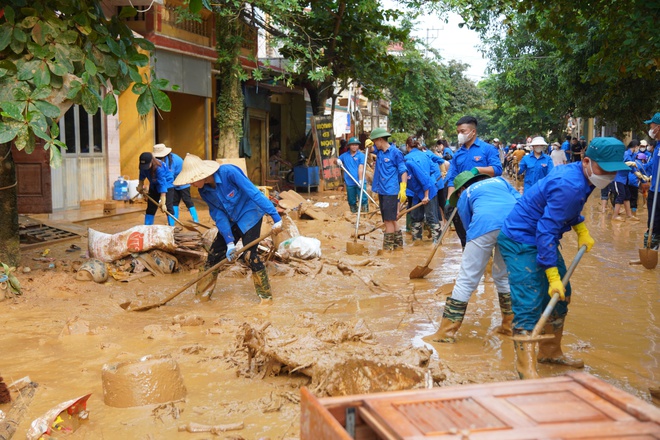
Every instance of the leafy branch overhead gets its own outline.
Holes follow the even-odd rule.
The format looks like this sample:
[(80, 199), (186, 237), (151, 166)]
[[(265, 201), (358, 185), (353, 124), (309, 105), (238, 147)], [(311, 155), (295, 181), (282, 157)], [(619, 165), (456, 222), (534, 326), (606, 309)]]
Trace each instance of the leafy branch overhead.
[(75, 2), (64, 0), (9, 0), (0, 12), (0, 142), (14, 142), (17, 148), (31, 153), (34, 149), (36, 136), (45, 141), (44, 148), (50, 151), (51, 163), (54, 167), (61, 163), (61, 149), (67, 147), (58, 140), (59, 132), (57, 121), (73, 103), (82, 105), (87, 113), (95, 114), (101, 107), (106, 114), (115, 114), (117, 110), (116, 96), (133, 85), (132, 92), (138, 95), (137, 107), (140, 115), (146, 115), (155, 107), (168, 112), (172, 104), (164, 91), (169, 81), (155, 78), (149, 70), (149, 54), (154, 48), (151, 42), (135, 36), (122, 20), (138, 13), (133, 7), (124, 7), (119, 15), (106, 18), (98, 0), (82, 0)]

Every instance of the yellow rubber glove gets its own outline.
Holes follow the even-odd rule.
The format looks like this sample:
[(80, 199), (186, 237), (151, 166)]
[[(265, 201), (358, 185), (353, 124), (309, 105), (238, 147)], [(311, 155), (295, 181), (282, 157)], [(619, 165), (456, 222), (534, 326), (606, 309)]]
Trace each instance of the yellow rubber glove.
[(406, 191), (407, 187), (407, 183), (405, 182), (400, 182), (400, 190), (398, 195), (398, 199), (401, 203), (405, 203), (407, 200)]
[(559, 275), (557, 267), (552, 267), (545, 270), (546, 275), (549, 285), (548, 294), (552, 297), (555, 293), (559, 293), (560, 300), (565, 300), (565, 288), (563, 284)]
[(578, 237), (578, 248), (582, 247), (583, 245), (587, 245), (587, 252), (589, 252), (595, 243), (595, 240), (591, 236), (584, 222), (583, 222), (571, 227), (577, 233)]

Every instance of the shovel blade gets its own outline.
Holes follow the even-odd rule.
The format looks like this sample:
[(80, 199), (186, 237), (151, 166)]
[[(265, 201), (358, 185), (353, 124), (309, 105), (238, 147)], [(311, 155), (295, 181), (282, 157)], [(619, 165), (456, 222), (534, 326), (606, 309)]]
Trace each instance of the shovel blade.
[(434, 269), (432, 269), (427, 266), (416, 266), (411, 272), (409, 276), (410, 279), (418, 279), (423, 278), (430, 273)]
[(653, 249), (645, 248), (639, 250), (639, 254), (640, 260), (643, 266), (647, 269), (653, 269), (657, 266), (658, 260), (658, 251)]
[(361, 243), (353, 242), (347, 242), (347, 254), (352, 255), (363, 255), (366, 251), (365, 247)]

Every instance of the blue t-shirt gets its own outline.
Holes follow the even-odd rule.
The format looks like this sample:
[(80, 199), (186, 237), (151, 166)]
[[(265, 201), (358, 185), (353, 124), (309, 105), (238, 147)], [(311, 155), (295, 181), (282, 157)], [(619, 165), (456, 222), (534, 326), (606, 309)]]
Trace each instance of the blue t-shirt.
[(549, 155), (543, 154), (537, 158), (533, 153), (522, 157), (524, 158), (520, 161), (519, 170), (519, 174), (525, 173), (524, 182), (524, 190), (526, 191), (539, 180), (547, 176), (549, 172), (553, 167), (553, 162)]
[[(182, 169), (183, 163), (183, 159), (175, 153), (171, 153), (161, 159), (165, 163), (172, 174), (175, 181)], [(174, 186), (175, 189), (180, 190), (190, 187), (190, 184), (185, 184), (183, 185), (178, 185)]]
[[(359, 174), (359, 165), (364, 165), (365, 161), (365, 155), (361, 151), (357, 150), (353, 156), (349, 150), (338, 157), (342, 162), (343, 166), (350, 175), (354, 177), (355, 181), (359, 182), (362, 177)], [(358, 186), (345, 172), (344, 181), (346, 186)]]
[(458, 214), (461, 220), (466, 227), (467, 240), (470, 241), (492, 231), (500, 229), (504, 220), (521, 196), (519, 192), (501, 177), (483, 179), (471, 185), (461, 193), (457, 204)]
[(424, 198), (425, 191), (429, 191), (428, 197), (431, 199), (437, 195), (437, 188), (434, 181), (431, 177), (431, 168), (436, 166), (424, 152), (414, 147), (405, 157), (405, 163), (408, 173), (407, 193), (413, 194), (413, 203), (416, 203)]
[(140, 170), (139, 176), (139, 180), (142, 181), (146, 178), (150, 183), (150, 188), (153, 188), (158, 194), (167, 193), (169, 189), (173, 187), (174, 177), (165, 164), (161, 163), (161, 165), (156, 168), (153, 175), (151, 169), (147, 170)]
[(450, 162), (450, 167), (446, 178), (448, 186), (453, 187), (455, 177), (462, 172), (470, 170), (475, 167), (493, 167), (494, 172), (494, 176), (500, 176), (502, 173), (502, 166), (497, 149), (482, 140), (477, 138), (468, 150), (464, 145), (454, 154)]
[(425, 150), (424, 152), (431, 161), (432, 162), (431, 171), (431, 178), (435, 183), (437, 189), (440, 190), (444, 188), (445, 184), (445, 179), (442, 178), (442, 174), (439, 166), (447, 162), (441, 157), (429, 150)]
[[(619, 171), (617, 173), (614, 180), (616, 182), (624, 184), (629, 184), (629, 175), (636, 169), (631, 166), (629, 170)], [(628, 149), (624, 152), (624, 156), (623, 158), (624, 162), (635, 161), (635, 154), (632, 149)]]
[(646, 164), (647, 170), (650, 170), (650, 177), (652, 178), (651, 182), (650, 191), (654, 192), (657, 184), (658, 184), (657, 180), (660, 180), (656, 177), (658, 176), (658, 168), (660, 165), (660, 141), (656, 146), (653, 152), (652, 156)]
[(390, 148), (385, 151), (379, 150), (375, 147), (373, 151), (376, 156), (376, 162), (372, 186), (373, 192), (382, 195), (398, 195), (399, 189), (400, 176), (407, 171), (403, 154), (396, 148)]
[(226, 243), (235, 242), (231, 228), (235, 223), (243, 233), (252, 228), (267, 213), (275, 223), (282, 220), (271, 201), (243, 174), (242, 170), (234, 165), (226, 164), (221, 166), (213, 175), (216, 188), (206, 183), (199, 191), (201, 197), (208, 204), (210, 216), (215, 222), (219, 232), (224, 238)]
[(557, 265), (557, 256), (559, 241), (564, 233), (570, 230), (572, 226), (582, 223), (585, 219), (581, 214), (583, 207), (594, 188), (584, 174), (582, 168), (582, 162), (576, 162), (563, 166), (554, 167), (546, 178), (540, 180), (525, 193), (507, 217), (502, 227), (502, 232), (511, 240), (529, 245), (536, 246), (538, 251), (537, 262), (543, 268), (553, 267)]

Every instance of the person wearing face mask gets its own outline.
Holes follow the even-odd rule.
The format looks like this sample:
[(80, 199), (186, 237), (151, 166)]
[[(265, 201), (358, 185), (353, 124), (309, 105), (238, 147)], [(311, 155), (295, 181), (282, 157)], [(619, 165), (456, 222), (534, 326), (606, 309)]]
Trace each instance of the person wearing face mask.
[[(570, 283), (565, 289), (560, 279), (567, 271), (558, 247), (563, 234), (572, 228), (577, 234), (578, 247), (586, 245), (588, 252), (595, 243), (584, 222), (581, 212), (589, 196), (595, 188), (603, 189), (614, 179), (616, 172), (630, 169), (623, 161), (625, 146), (621, 141), (610, 137), (594, 138), (586, 150), (583, 161), (553, 168), (548, 176), (526, 191), (504, 221), (498, 240), (498, 246), (508, 270), (514, 316), (513, 325), (513, 335), (530, 335), (542, 312), (554, 293), (558, 293), (560, 298), (544, 329), (545, 334), (553, 334), (554, 338), (539, 342), (538, 362), (564, 365), (580, 368), (584, 366), (583, 362), (564, 355), (561, 348), (563, 329), (571, 293)], [(516, 370), (521, 378), (539, 378), (536, 368), (536, 342), (524, 342), (514, 341), (516, 356)]]
[[(652, 152), (647, 164), (647, 169), (650, 169), (651, 185), (648, 193), (647, 204), (647, 209), (652, 210), (656, 187), (660, 184), (657, 180), (658, 170), (660, 166), (660, 150), (657, 143)], [(660, 111), (644, 123), (649, 125), (648, 135), (651, 139), (660, 140)], [(653, 233), (651, 239), (651, 248), (658, 250), (660, 246), (660, 214), (656, 213), (653, 220)], [(648, 238), (649, 230), (647, 229), (644, 238), (644, 244), (648, 243)], [(647, 228), (651, 228), (651, 217), (649, 214), (647, 221)]]
[(563, 151), (561, 151), (561, 146), (558, 142), (554, 142), (552, 145), (552, 151), (550, 155), (553, 161), (553, 166), (563, 165), (567, 163), (566, 158), (566, 157)]
[(644, 153), (646, 153), (648, 148), (648, 142), (645, 140), (641, 140), (640, 143), (639, 148), (639, 152)]
[[(486, 174), (493, 177), (502, 175), (502, 165), (496, 148), (477, 137), (477, 119), (471, 116), (464, 116), (458, 120), (456, 124), (457, 130), (459, 147), (451, 160), (449, 170), (446, 177), (448, 189), (447, 201), (454, 190), (454, 178), (459, 174), (465, 171), (471, 171), (475, 176), (478, 174)], [(454, 217), (454, 226), (463, 248), (465, 248), (466, 242), (466, 232), (459, 215)], [(446, 203), (445, 208), (445, 218), (449, 218), (452, 211), (456, 208)]]
[(539, 180), (547, 176), (549, 172), (553, 167), (553, 162), (551, 158), (543, 152), (547, 149), (547, 144), (541, 135), (532, 139), (531, 145), (533, 149), (532, 153), (523, 157), (520, 163), (518, 174), (520, 175), (524, 174), (524, 191), (526, 191)]

